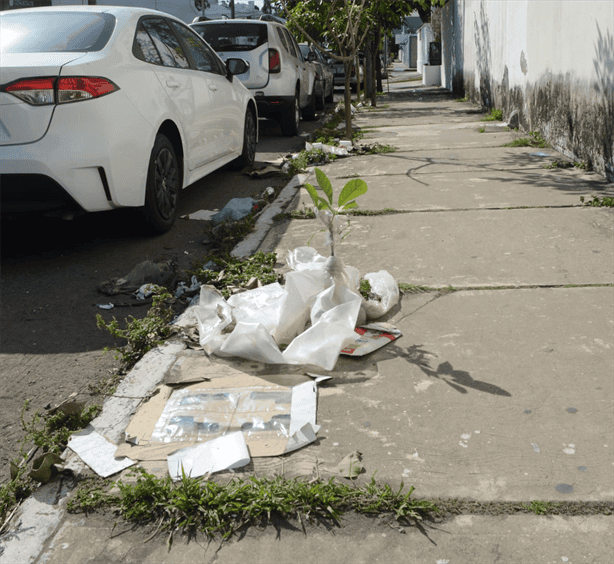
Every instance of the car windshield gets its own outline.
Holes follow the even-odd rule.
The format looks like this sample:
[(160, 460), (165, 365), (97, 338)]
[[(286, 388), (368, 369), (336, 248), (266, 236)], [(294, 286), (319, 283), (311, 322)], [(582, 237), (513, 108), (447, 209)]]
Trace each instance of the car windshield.
[(3, 54), (10, 53), (64, 52), (80, 52), (99, 51), (107, 44), (115, 26), (116, 19), (113, 15), (101, 13), (57, 12), (46, 12), (28, 13), (28, 12), (4, 14), (0, 16), (0, 50)]
[(193, 25), (193, 29), (202, 36), (209, 45), (216, 51), (250, 51), (268, 42), (267, 24), (247, 23), (229, 23), (209, 24)]
[(310, 50), (309, 46), (303, 45), (299, 45), (302, 55), (306, 58)]

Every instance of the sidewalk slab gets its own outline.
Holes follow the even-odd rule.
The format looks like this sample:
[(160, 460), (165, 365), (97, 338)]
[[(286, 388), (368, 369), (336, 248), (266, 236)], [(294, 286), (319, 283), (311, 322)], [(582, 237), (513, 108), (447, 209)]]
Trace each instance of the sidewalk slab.
[(358, 142), (369, 144), (377, 143), (397, 147), (400, 151), (413, 150), (422, 150), (426, 147), (434, 149), (481, 148), (499, 147), (518, 138), (518, 134), (514, 132), (507, 132), (500, 128), (491, 132), (480, 133), (479, 129), (485, 125), (479, 122), (460, 125), (440, 124), (434, 126), (415, 125), (388, 127), (378, 127), (371, 129), (371, 123), (364, 131), (364, 137)]
[(490, 564), (497, 561), (509, 563), (528, 563), (577, 564), (583, 562), (608, 562), (613, 548), (612, 517), (603, 516), (585, 517), (541, 517), (533, 515), (520, 515), (493, 517), (463, 515), (440, 524), (425, 524), (420, 527), (407, 527), (403, 535), (383, 520), (363, 518), (343, 519), (340, 526), (327, 531), (324, 527), (308, 526), (306, 535), (297, 527), (268, 528), (249, 531), (243, 536), (222, 543), (218, 538), (212, 542), (198, 534), (189, 541), (177, 534), (170, 551), (165, 543), (166, 535), (162, 534), (145, 543), (149, 535), (143, 531), (127, 531), (122, 534), (111, 530), (112, 525), (95, 516), (87, 517), (80, 526), (74, 517), (58, 532), (50, 548), (39, 560), (45, 564), (124, 563), (188, 564), (197, 562), (205, 564), (235, 564), (242, 562), (261, 564), (298, 562), (302, 564), (338, 563), (342, 564), (401, 563), (410, 561), (414, 564)]
[(565, 289), (465, 291), (442, 296), (427, 294), (404, 297), (400, 309), (386, 320), (402, 331), (403, 337), (372, 354), (369, 359), (354, 361), (358, 373), (362, 362), (377, 362), (377, 376), (350, 379), (336, 378), (320, 389), (317, 424), (322, 425), (317, 452), (319, 460), (334, 460), (358, 448), (362, 453), (367, 479), (376, 471), (379, 481), (414, 485), (421, 496), (470, 498), (482, 501), (555, 500), (614, 501), (613, 467), (614, 463), (614, 290), (610, 288), (573, 288)]
[[(399, 282), (438, 287), (451, 286), (609, 284), (614, 282), (614, 212), (608, 208), (538, 208), (533, 209), (452, 211), (351, 217), (351, 234), (338, 247), (338, 254), (345, 263), (359, 268), (362, 274), (386, 269)], [(261, 247), (264, 252), (276, 252), (280, 261), (284, 261), (288, 251), (310, 243), (323, 257), (330, 254), (320, 220), (283, 220), (268, 234)]]
[(475, 171), (483, 172), (522, 169), (543, 169), (543, 165), (551, 162), (559, 155), (552, 149), (518, 148), (501, 147), (491, 148), (476, 147), (474, 148), (458, 148), (453, 150), (429, 149), (367, 155), (356, 158), (341, 159), (322, 166), (328, 176), (330, 170), (335, 176), (350, 176), (404, 174), (408, 176), (441, 173), (457, 173)]
[[(596, 174), (581, 175), (571, 170), (545, 171), (520, 169), (510, 171), (484, 172), (442, 173), (409, 177), (405, 174), (385, 176), (375, 176), (365, 175), (361, 177), (368, 185), (368, 192), (360, 197), (357, 202), (361, 211), (390, 209), (406, 211), (500, 208), (513, 207), (566, 206), (581, 205), (580, 195), (589, 200), (591, 195), (603, 196), (614, 196), (614, 184), (608, 183)], [(305, 206), (313, 207), (312, 201), (307, 191), (303, 186), (286, 211), (303, 210)], [(339, 193), (343, 187), (351, 178), (338, 178), (331, 174), (330, 178), (335, 195)], [(315, 174), (311, 174), (306, 180), (319, 190)]]

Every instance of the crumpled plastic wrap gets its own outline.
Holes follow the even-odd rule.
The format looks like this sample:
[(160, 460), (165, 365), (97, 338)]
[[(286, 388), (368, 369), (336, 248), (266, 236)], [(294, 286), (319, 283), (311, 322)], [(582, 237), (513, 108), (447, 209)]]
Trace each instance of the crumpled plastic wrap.
[[(360, 274), (356, 268), (345, 265), (338, 256), (323, 257), (310, 247), (300, 247), (288, 253), (287, 262), (292, 271), (287, 274), (285, 286), (275, 283), (233, 295), (227, 301), (214, 287), (201, 286), (200, 303), (193, 309), (198, 322), (200, 344), (207, 353), (225, 357), (237, 357), (272, 364), (300, 364), (315, 365), (327, 370), (333, 370), (341, 350), (356, 340), (355, 330), (361, 309), (365, 307), (363, 298), (358, 292)], [(386, 300), (366, 306), (376, 314), (388, 307), (393, 298), (392, 291), (386, 288)], [(381, 275), (377, 272), (370, 284), (379, 288)], [(281, 344), (288, 345), (282, 353)], [(385, 288), (389, 285), (382, 281)]]

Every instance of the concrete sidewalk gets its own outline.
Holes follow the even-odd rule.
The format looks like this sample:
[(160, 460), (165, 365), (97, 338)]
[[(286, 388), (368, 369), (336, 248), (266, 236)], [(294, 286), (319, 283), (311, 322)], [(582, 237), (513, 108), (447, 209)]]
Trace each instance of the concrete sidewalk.
[[(340, 159), (323, 167), (337, 192), (352, 176), (366, 180), (370, 191), (357, 200), (361, 210), (388, 214), (352, 217), (352, 233), (338, 248), (343, 261), (365, 273), (386, 269), (401, 283), (425, 288), (406, 295), (385, 319), (402, 330), (404, 337), (362, 359), (342, 357), (333, 372), (333, 380), (319, 389), (317, 442), (284, 458), (299, 460), (308, 468), (334, 465), (353, 449), (362, 451), (367, 482), (375, 472), (378, 482), (413, 485), (419, 498), (460, 498), (484, 502), (526, 501), (614, 502), (614, 209), (582, 207), (579, 196), (614, 196), (614, 187), (598, 175), (575, 169), (545, 169), (542, 165), (565, 158), (552, 149), (501, 147), (521, 135), (492, 123), (482, 134), (479, 109), (443, 90), (421, 87), (419, 82), (392, 82), (389, 93), (377, 99), (381, 108), (358, 113), (355, 123), (367, 131), (362, 142), (394, 145), (397, 152)], [(144, 544), (147, 535), (137, 530), (111, 535), (113, 520), (64, 514), (69, 488), (58, 482), (44, 488), (23, 506), (21, 524), (3, 544), (2, 563), (225, 562), (408, 562), (430, 564), (611, 562), (614, 551), (614, 516), (465, 515), (399, 533), (380, 520), (349, 518), (346, 529), (331, 531), (315, 527), (306, 535), (295, 529), (255, 531), (220, 546), (177, 540), (169, 553), (161, 537)], [(304, 245), (320, 227), (318, 221), (293, 219), (276, 223), (263, 239), (259, 250), (276, 251), (281, 262), (289, 249)], [(169, 344), (142, 365), (123, 395), (147, 395), (135, 386), (147, 386), (172, 363), (179, 348)], [(310, 201), (303, 187), (297, 191), (287, 210), (298, 209)], [(113, 414), (98, 425), (121, 428)], [(314, 238), (312, 245), (326, 255), (323, 239)]]

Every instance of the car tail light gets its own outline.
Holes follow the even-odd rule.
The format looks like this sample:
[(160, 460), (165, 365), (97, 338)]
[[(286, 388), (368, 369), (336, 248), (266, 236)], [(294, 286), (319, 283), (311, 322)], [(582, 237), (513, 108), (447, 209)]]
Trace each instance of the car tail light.
[(279, 73), (281, 70), (281, 62), (279, 52), (275, 49), (270, 48), (268, 52), (269, 52), (269, 73)]
[(40, 78), (21, 79), (7, 86), (2, 90), (15, 96), (32, 105), (42, 105), (59, 104), (96, 98), (118, 90), (119, 87), (107, 79), (99, 77), (46, 77)]
[(15, 96), (32, 105), (46, 105), (55, 103), (54, 88), (55, 78), (38, 78), (34, 79), (23, 79), (6, 86), (3, 90)]

